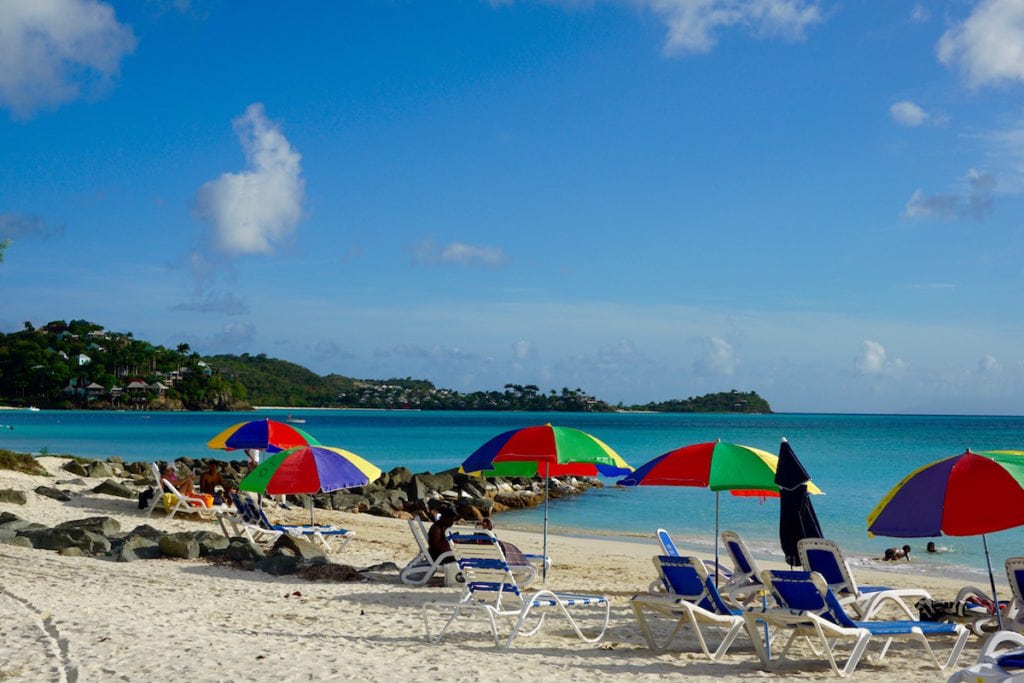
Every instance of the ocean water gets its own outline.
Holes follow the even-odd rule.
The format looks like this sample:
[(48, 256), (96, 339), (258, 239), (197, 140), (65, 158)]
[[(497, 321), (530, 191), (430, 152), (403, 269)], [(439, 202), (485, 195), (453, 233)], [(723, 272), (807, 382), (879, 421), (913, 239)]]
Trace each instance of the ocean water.
[[(824, 495), (813, 499), (825, 536), (837, 540), (854, 563), (873, 564), (887, 547), (910, 543), (915, 562), (898, 566), (905, 572), (940, 569), (982, 582), (984, 562), (981, 537), (947, 537), (935, 540), (949, 551), (931, 555), (923, 552), (927, 539), (869, 538), (864, 518), (891, 487), (916, 467), (966, 450), (1024, 449), (1024, 417), (791, 414), (753, 415), (522, 413), (301, 410), (236, 413), (166, 413), (47, 411), (0, 411), (0, 447), (22, 452), (78, 455), (101, 458), (116, 455), (129, 461), (208, 456), (238, 457), (206, 449), (205, 442), (236, 422), (267, 417), (282, 419), (288, 414), (307, 419), (303, 428), (323, 443), (353, 450), (385, 470), (402, 465), (416, 471), (438, 471), (455, 467), (481, 444), (504, 430), (548, 422), (581, 429), (601, 438), (634, 466), (682, 445), (718, 439), (754, 446), (777, 454), (781, 437), (786, 437)], [(678, 541), (693, 543), (712, 553), (717, 495), (705, 489), (677, 487), (620, 488), (609, 485), (577, 497), (551, 501), (550, 529), (563, 533), (651, 538), (658, 527), (667, 528)], [(719, 497), (720, 528), (740, 531), (757, 556), (782, 558), (778, 543), (778, 500), (734, 497), (724, 492)], [(997, 575), (1006, 557), (1024, 554), (1024, 527), (991, 534), (987, 537)], [(541, 529), (542, 509), (504, 513), (500, 526)], [(1001, 505), (978, 490), (978, 505)]]

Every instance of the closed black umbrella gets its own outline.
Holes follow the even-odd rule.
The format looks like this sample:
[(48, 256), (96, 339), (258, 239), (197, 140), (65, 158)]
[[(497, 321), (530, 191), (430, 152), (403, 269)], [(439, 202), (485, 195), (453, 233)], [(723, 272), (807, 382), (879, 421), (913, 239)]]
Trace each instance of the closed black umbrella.
[(783, 438), (780, 446), (779, 457), (774, 481), (780, 490), (780, 543), (787, 563), (791, 566), (800, 565), (797, 545), (800, 540), (806, 538), (823, 538), (822, 532), (807, 489), (810, 476), (797, 457), (787, 440)]

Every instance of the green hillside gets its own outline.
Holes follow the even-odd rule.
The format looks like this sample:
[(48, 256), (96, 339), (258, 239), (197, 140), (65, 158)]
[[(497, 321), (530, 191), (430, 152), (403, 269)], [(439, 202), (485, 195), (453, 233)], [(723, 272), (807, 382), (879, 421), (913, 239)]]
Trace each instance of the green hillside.
[(36, 329), (28, 321), (21, 331), (0, 335), (0, 401), (7, 404), (53, 408), (138, 409), (161, 410), (243, 410), (255, 405), (272, 406), (443, 410), (606, 412), (623, 409), (665, 412), (738, 412), (771, 413), (770, 405), (754, 392), (732, 391), (633, 406), (613, 406), (579, 388), (542, 391), (537, 385), (506, 384), (501, 390), (462, 392), (437, 387), (429, 381), (410, 378), (356, 379), (335, 374), (321, 376), (297, 364), (259, 354), (200, 356), (183, 343), (171, 349), (134, 338), (133, 333), (110, 332), (97, 324), (82, 320), (54, 321)]

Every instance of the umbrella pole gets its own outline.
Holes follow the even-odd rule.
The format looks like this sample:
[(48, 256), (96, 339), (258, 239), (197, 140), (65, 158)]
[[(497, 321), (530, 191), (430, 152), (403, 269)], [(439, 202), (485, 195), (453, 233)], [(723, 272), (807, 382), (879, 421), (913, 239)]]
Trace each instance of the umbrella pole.
[(546, 584), (547, 562), (548, 553), (547, 549), (548, 531), (548, 502), (549, 496), (548, 492), (549, 486), (549, 463), (545, 462), (545, 489), (544, 512), (543, 537), (543, 549), (542, 572), (542, 584)]
[(715, 513), (715, 534), (714, 538), (715, 570), (715, 583), (716, 589), (719, 585), (719, 576), (720, 572), (718, 539), (719, 535), (719, 496), (720, 492), (716, 490), (715, 494), (716, 498)]
[(983, 543), (992, 592), (993, 600), (996, 612), (998, 627), (1000, 631), (1003, 630), (1003, 625), (1000, 607), (996, 592), (996, 588), (990, 559), (989, 548), (988, 550), (986, 535), (982, 534)]
[(313, 497), (310, 493), (309, 500), (310, 524), (310, 526), (314, 526), (314, 510)]

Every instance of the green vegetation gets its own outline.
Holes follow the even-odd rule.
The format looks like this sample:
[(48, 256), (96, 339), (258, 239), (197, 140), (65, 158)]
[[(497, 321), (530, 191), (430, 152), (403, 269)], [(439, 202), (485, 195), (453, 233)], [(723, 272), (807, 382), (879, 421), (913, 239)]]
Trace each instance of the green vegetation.
[(169, 349), (136, 339), (129, 333), (108, 332), (99, 325), (82, 320), (55, 321), (36, 329), (27, 321), (21, 331), (0, 335), (0, 400), (16, 405), (56, 408), (197, 409), (246, 409), (244, 386), (230, 383), (217, 373), (185, 344)]
[(12, 470), (33, 475), (48, 475), (47, 471), (36, 461), (34, 457), (28, 454), (18, 453), (3, 449), (0, 449), (0, 469), (7, 470)]
[(754, 392), (741, 392), (733, 391), (705, 395), (701, 397), (652, 403), (633, 407), (634, 410), (642, 410), (660, 412), (692, 412), (707, 413), (711, 412), (724, 413), (772, 413), (771, 409), (767, 401)]
[(21, 331), (0, 335), (0, 400), (15, 405), (55, 408), (242, 410), (254, 405), (304, 407), (446, 410), (608, 412), (621, 409), (666, 412), (732, 412), (771, 413), (768, 403), (754, 392), (744, 393), (734, 391), (635, 406), (612, 406), (578, 388), (542, 391), (537, 385), (506, 384), (502, 391), (477, 391), (466, 393), (436, 387), (429, 381), (402, 377), (383, 380), (355, 379), (335, 374), (321, 376), (292, 362), (251, 354), (199, 357), (185, 342), (171, 349), (134, 339), (132, 333), (107, 332), (102, 326), (82, 320), (55, 321), (36, 329), (27, 321)]

